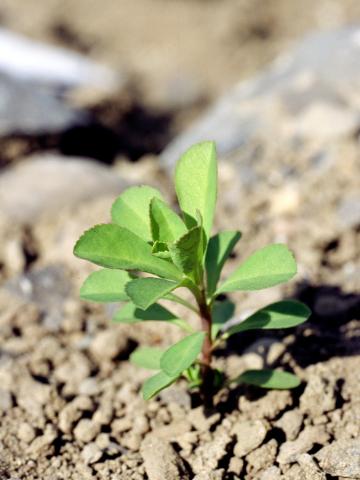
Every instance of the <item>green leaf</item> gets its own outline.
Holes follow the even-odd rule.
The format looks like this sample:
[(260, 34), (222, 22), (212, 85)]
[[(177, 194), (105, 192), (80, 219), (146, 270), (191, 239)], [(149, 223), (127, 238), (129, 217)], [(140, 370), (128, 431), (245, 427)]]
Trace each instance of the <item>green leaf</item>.
[(231, 301), (226, 300), (221, 302), (215, 302), (213, 307), (212, 314), (212, 327), (211, 331), (212, 339), (215, 339), (222, 326), (233, 316), (235, 310), (235, 306)]
[(224, 264), (238, 241), (241, 237), (241, 233), (238, 231), (224, 231), (213, 236), (209, 241), (205, 261), (207, 276), (207, 287), (209, 296), (211, 296), (215, 291)]
[(154, 304), (145, 310), (144, 310), (129, 302), (114, 315), (113, 320), (114, 322), (132, 324), (144, 321), (163, 321), (175, 325), (188, 332), (192, 330), (189, 324), (184, 320), (179, 318), (167, 309), (159, 304)]
[(233, 381), (238, 384), (244, 383), (257, 386), (262, 388), (273, 389), (290, 389), (295, 388), (299, 386), (301, 382), (299, 378), (291, 373), (278, 370), (265, 369), (263, 370), (250, 370), (246, 371)]
[(80, 297), (83, 299), (98, 302), (117, 302), (127, 300), (129, 299), (125, 291), (125, 284), (132, 280), (131, 276), (127, 271), (108, 269), (104, 269), (94, 272), (89, 275), (83, 284), (80, 290)]
[(158, 300), (179, 287), (179, 283), (159, 278), (137, 278), (127, 283), (125, 289), (126, 293), (133, 302), (136, 305), (143, 309), (146, 309)]
[(161, 371), (156, 374), (145, 381), (143, 385), (142, 390), (144, 400), (149, 400), (162, 390), (174, 383), (178, 377), (170, 377)]
[(229, 292), (239, 290), (258, 290), (274, 286), (290, 279), (296, 274), (297, 269), (295, 260), (292, 253), (288, 250), (286, 246), (282, 244), (272, 244), (261, 249), (252, 254), (242, 265), (236, 269), (220, 287), (216, 293)]
[(174, 280), (181, 280), (182, 276), (181, 272), (173, 265), (167, 261), (156, 257), (152, 255), (151, 246), (139, 237), (127, 229), (113, 224), (103, 224), (94, 227), (84, 233), (77, 242), (74, 248), (74, 254), (79, 257), (104, 267), (129, 270), (138, 270)]
[(171, 322), (179, 319), (178, 317), (164, 307), (158, 304), (153, 304), (148, 308), (144, 310), (129, 302), (125, 306), (118, 310), (113, 318), (113, 321), (123, 323), (136, 323), (142, 321), (164, 321)]
[(171, 256), (167, 244), (163, 242), (155, 241), (152, 247), (152, 254), (160, 258), (167, 259), (171, 259)]
[(184, 214), (184, 220), (189, 229), (197, 225), (196, 218), (196, 210), (199, 210), (204, 220), (204, 230), (208, 239), (212, 226), (215, 209), (217, 193), (217, 165), (215, 143), (209, 141), (194, 145), (183, 154), (177, 164), (175, 175), (175, 186), (178, 199), (181, 208)]
[(188, 231), (187, 233), (173, 244), (169, 245), (169, 249), (173, 263), (183, 272), (186, 274), (193, 272), (196, 268), (202, 264), (203, 248), (203, 227), (197, 226)]
[(190, 367), (199, 355), (201, 351), (205, 336), (205, 332), (197, 332), (184, 338), (169, 348), (162, 356), (160, 362), (161, 368), (167, 375), (171, 377), (180, 375), (185, 370)]
[(164, 352), (165, 351), (157, 347), (153, 347), (145, 346), (146, 347), (141, 347), (135, 350), (130, 356), (130, 362), (137, 366), (147, 369), (152, 370), (160, 370), (160, 359)]
[(175, 241), (187, 232), (186, 226), (179, 216), (163, 201), (157, 198), (153, 198), (150, 203), (150, 220), (152, 237), (154, 241), (158, 241), (166, 243), (170, 243)]
[(311, 314), (310, 309), (304, 304), (295, 300), (287, 300), (271, 304), (259, 310), (242, 322), (240, 324), (232, 326), (226, 333), (227, 336), (240, 332), (257, 329), (277, 329), (290, 328), (298, 325), (306, 321)]
[(155, 197), (161, 199), (163, 198), (161, 194), (158, 190), (148, 186), (135, 186), (127, 189), (116, 199), (112, 206), (111, 212), (112, 222), (118, 225), (126, 228), (145, 240), (150, 242), (151, 236), (149, 210), (150, 200)]

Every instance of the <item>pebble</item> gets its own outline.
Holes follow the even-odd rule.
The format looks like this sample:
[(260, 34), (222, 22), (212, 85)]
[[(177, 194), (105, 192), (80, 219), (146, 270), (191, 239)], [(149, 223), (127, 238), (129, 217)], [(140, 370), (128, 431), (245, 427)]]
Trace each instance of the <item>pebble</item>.
[(239, 458), (243, 457), (256, 448), (259, 447), (265, 438), (267, 432), (267, 428), (265, 424), (259, 420), (254, 421), (248, 421), (235, 424), (231, 432), (234, 435), (236, 435), (237, 441), (234, 448), (234, 454)]
[(220, 413), (214, 413), (210, 415), (206, 414), (203, 407), (201, 406), (190, 411), (187, 417), (190, 422), (194, 427), (197, 430), (201, 432), (203, 431), (207, 431), (216, 423), (220, 420)]
[(128, 338), (124, 334), (123, 330), (117, 328), (104, 330), (96, 334), (90, 345), (90, 351), (93, 356), (99, 361), (107, 360), (111, 360), (115, 358), (121, 354), (127, 351), (128, 347)]
[(35, 431), (33, 427), (29, 424), (25, 422), (22, 422), (19, 426), (18, 428), (17, 435), (19, 439), (20, 440), (28, 444), (35, 438)]
[(36, 437), (29, 446), (28, 449), (29, 454), (31, 454), (37, 457), (41, 454), (42, 455), (46, 454), (50, 452), (50, 448), (52, 444), (57, 437), (57, 433), (55, 428), (52, 424), (48, 424), (45, 429), (43, 435)]
[(91, 411), (93, 408), (93, 403), (89, 397), (83, 396), (79, 396), (65, 406), (61, 411), (59, 415), (59, 420), (58, 424), (61, 431), (65, 433), (70, 433), (75, 422), (80, 419), (84, 411)]
[(341, 476), (352, 479), (358, 479), (360, 476), (360, 438), (355, 438), (357, 439), (335, 441), (321, 449), (316, 455), (316, 457), (319, 461), (321, 467), (324, 471), (326, 473), (333, 476)]
[(324, 472), (321, 471), (314, 460), (311, 455), (305, 453), (298, 456), (297, 461), (301, 468), (303, 477), (304, 480), (326, 480), (326, 476)]
[(140, 452), (145, 464), (145, 470), (149, 480), (179, 480), (180, 478), (183, 480), (189, 480), (189, 476), (182, 460), (170, 443), (167, 442), (152, 435), (149, 435), (142, 441), (141, 445)]
[(300, 431), (303, 421), (303, 415), (298, 409), (294, 409), (284, 413), (280, 419), (274, 424), (285, 432), (286, 438), (289, 441), (295, 440)]
[(196, 449), (194, 453), (193, 458), (190, 462), (194, 473), (200, 473), (204, 470), (207, 471), (211, 471), (216, 469), (221, 459), (225, 456), (227, 451), (226, 448), (232, 441), (231, 437), (228, 433), (224, 431), (220, 432), (215, 431), (213, 440), (209, 442), (203, 443)]
[(246, 469), (247, 473), (252, 475), (273, 465), (275, 461), (278, 445), (275, 439), (271, 439), (270, 441), (258, 448), (249, 453), (246, 458), (247, 464)]
[(336, 406), (335, 385), (335, 380), (330, 381), (315, 374), (310, 376), (303, 394), (300, 399), (300, 410), (305, 413), (310, 413), (314, 417), (320, 416), (324, 413), (334, 410)]
[(81, 456), (83, 460), (86, 465), (90, 465), (95, 463), (99, 461), (103, 454), (102, 450), (95, 444), (97, 443), (88, 443), (83, 449), (81, 453)]
[(312, 447), (316, 444), (324, 445), (329, 439), (329, 435), (323, 426), (307, 426), (300, 434), (296, 440), (292, 441), (288, 441), (282, 444), (277, 458), (279, 464), (283, 464), (294, 463), (297, 459), (298, 455), (308, 452)]
[(280, 480), (282, 479), (281, 475), (281, 471), (278, 467), (274, 466), (272, 466), (263, 471), (259, 479), (260, 480)]
[(74, 435), (77, 441), (84, 443), (88, 443), (92, 441), (98, 434), (100, 432), (101, 426), (100, 424), (90, 419), (81, 419), (74, 429)]

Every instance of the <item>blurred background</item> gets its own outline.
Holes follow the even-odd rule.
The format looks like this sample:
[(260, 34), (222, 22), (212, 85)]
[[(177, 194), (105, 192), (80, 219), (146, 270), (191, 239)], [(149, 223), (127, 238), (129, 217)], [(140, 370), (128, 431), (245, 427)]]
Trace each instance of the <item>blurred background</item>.
[[(155, 326), (127, 327), (114, 333), (107, 324), (111, 312), (78, 301), (78, 287), (93, 267), (73, 257), (72, 248), (79, 235), (93, 224), (108, 221), (110, 207), (115, 197), (128, 185), (145, 183), (160, 188), (174, 206), (176, 201), (170, 180), (177, 157), (193, 143), (209, 139), (218, 142), (220, 184), (216, 228), (240, 229), (244, 235), (236, 250), (236, 262), (268, 242), (286, 242), (294, 252), (299, 264), (299, 276), (288, 286), (266, 290), (255, 296), (238, 295), (244, 312), (288, 295), (300, 298), (313, 308), (313, 323), (292, 348), (293, 359), (301, 368), (337, 355), (352, 355), (359, 352), (359, 319), (360, 254), (360, 3), (356, 0), (138, 0), (0, 0), (0, 336), (7, 371), (0, 370), (1, 384), (12, 393), (0, 404), (11, 409), (14, 397), (29, 412), (35, 407), (21, 396), (36, 384), (57, 382), (66, 401), (112, 373), (111, 362), (126, 358), (136, 343), (167, 343), (178, 335), (169, 327), (167, 339), (158, 336)], [(47, 347), (63, 354), (49, 362)], [(9, 419), (10, 431), (17, 422)], [(45, 347), (36, 355), (39, 343)]]

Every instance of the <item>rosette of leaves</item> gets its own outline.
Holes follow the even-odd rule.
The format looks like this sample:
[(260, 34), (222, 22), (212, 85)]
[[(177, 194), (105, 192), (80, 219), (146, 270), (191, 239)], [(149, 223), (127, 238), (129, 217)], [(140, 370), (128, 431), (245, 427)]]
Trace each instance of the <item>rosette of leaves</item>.
[[(213, 393), (225, 383), (246, 383), (266, 388), (289, 389), (299, 385), (299, 379), (291, 373), (279, 370), (252, 370), (241, 372), (237, 378), (227, 379), (212, 366), (213, 350), (232, 335), (249, 330), (292, 328), (306, 321), (310, 314), (308, 307), (295, 300), (280, 301), (264, 307), (237, 324), (227, 327), (236, 307), (230, 300), (219, 301), (224, 295), (236, 291), (251, 291), (269, 288), (289, 280), (297, 273), (295, 258), (285, 245), (279, 243), (268, 245), (254, 252), (234, 269), (227, 278), (221, 279), (221, 273), (224, 265), (241, 236), (240, 231), (223, 231), (214, 235), (211, 233), (217, 197), (217, 162), (214, 142), (204, 142), (192, 146), (178, 161), (175, 174), (175, 185), (181, 216), (172, 209), (158, 190), (148, 186), (129, 187), (114, 202), (111, 212), (112, 223), (98, 225), (85, 232), (75, 245), (74, 254), (103, 268), (91, 274), (85, 281), (79, 293), (83, 299), (98, 302), (125, 302), (114, 318), (114, 322), (131, 323), (146, 321), (168, 322), (184, 330), (185, 334), (180, 341), (165, 350), (149, 346), (137, 349), (131, 356), (132, 363), (155, 372), (143, 385), (143, 397), (148, 400), (181, 377), (186, 377), (191, 388), (199, 388), (206, 403), (210, 404)], [(197, 330), (162, 304), (162, 299), (178, 303), (190, 309), (199, 319)], [(189, 289), (194, 302), (186, 300), (176, 293), (180, 287)]]

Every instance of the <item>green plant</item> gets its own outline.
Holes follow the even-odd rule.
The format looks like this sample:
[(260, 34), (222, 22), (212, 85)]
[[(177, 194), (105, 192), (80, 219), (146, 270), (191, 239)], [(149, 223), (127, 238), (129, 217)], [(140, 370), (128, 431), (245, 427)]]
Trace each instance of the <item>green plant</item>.
[[(143, 321), (159, 321), (171, 323), (183, 329), (188, 335), (165, 351), (151, 347), (138, 348), (131, 356), (132, 363), (157, 372), (143, 384), (143, 397), (148, 400), (182, 376), (187, 379), (191, 388), (199, 388), (205, 403), (211, 404), (213, 393), (224, 384), (245, 383), (267, 388), (293, 388), (299, 385), (298, 378), (287, 372), (272, 370), (249, 370), (234, 379), (225, 380), (224, 375), (212, 367), (212, 356), (214, 349), (233, 334), (253, 329), (282, 329), (302, 324), (309, 316), (311, 311), (303, 304), (292, 299), (274, 303), (261, 309), (242, 322), (227, 328), (226, 323), (233, 315), (235, 306), (231, 301), (219, 301), (219, 295), (239, 290), (248, 291), (268, 288), (286, 281), (295, 276), (297, 267), (293, 256), (284, 244), (272, 244), (255, 252), (219, 284), (220, 276), (224, 264), (241, 236), (239, 231), (224, 231), (210, 237), (217, 195), (217, 162), (214, 142), (203, 142), (192, 147), (179, 159), (175, 175), (175, 187), (182, 214), (182, 219), (169, 207), (158, 190), (147, 186), (132, 187), (124, 191), (112, 205), (112, 224), (97, 225), (83, 234), (76, 244), (74, 250), (75, 255), (105, 268), (90, 275), (82, 286), (80, 294), (83, 299), (101, 302), (127, 302), (114, 316), (115, 322), (132, 323)], [(189, 323), (178, 317), (159, 303), (163, 299), (181, 304), (199, 316), (202, 328), (196, 332)], [(191, 292), (194, 302), (189, 302), (173, 292), (180, 287), (185, 287)], [(139, 276), (139, 272), (143, 272), (154, 276)]]

